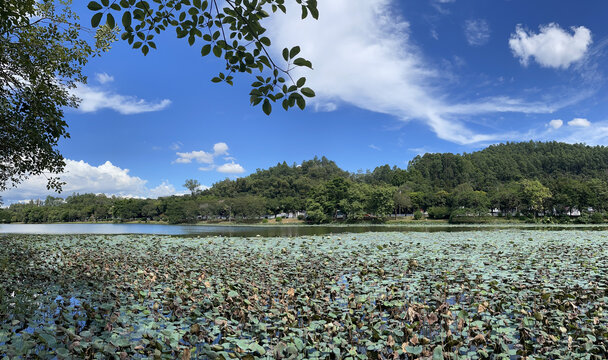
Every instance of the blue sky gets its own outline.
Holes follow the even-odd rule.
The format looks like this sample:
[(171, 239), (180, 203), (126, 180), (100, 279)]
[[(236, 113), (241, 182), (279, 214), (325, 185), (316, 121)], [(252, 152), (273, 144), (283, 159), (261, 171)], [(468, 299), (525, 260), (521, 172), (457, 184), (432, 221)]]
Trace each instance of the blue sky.
[[(75, 91), (83, 100), (80, 109), (65, 111), (71, 137), (62, 141), (59, 148), (68, 161), (64, 194), (91, 192), (143, 197), (154, 197), (184, 192), (184, 179), (193, 178), (208, 186), (227, 177), (243, 176), (283, 161), (290, 164), (324, 155), (348, 171), (367, 170), (386, 163), (404, 168), (412, 157), (427, 152), (471, 152), (494, 143), (509, 141), (550, 140), (604, 145), (608, 144), (608, 91), (606, 87), (608, 30), (605, 20), (608, 9), (607, 1), (405, 0), (319, 0), (320, 20), (300, 20), (296, 10), (273, 18), (267, 25), (277, 53), (285, 46), (301, 45), (303, 55), (313, 61), (314, 70), (301, 72), (318, 95), (305, 111), (276, 109), (270, 117), (248, 104), (250, 78), (238, 75), (234, 86), (212, 84), (210, 80), (224, 65), (213, 57), (201, 58), (200, 45), (191, 47), (168, 32), (156, 41), (160, 48), (145, 57), (122, 42), (115, 43), (111, 51), (90, 61), (85, 70), (90, 80)], [(8, 202), (47, 196), (43, 179), (34, 178), (0, 195)], [(76, 9), (86, 24), (90, 16), (84, 2), (77, 2)]]

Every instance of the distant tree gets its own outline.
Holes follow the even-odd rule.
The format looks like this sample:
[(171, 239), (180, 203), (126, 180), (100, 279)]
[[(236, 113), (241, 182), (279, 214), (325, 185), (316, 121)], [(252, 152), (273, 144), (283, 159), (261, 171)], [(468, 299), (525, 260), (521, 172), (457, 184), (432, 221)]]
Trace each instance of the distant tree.
[(587, 184), (590, 191), (591, 196), (589, 200), (589, 205), (597, 212), (601, 212), (605, 211), (608, 204), (608, 184), (604, 181), (596, 178), (589, 180)]
[(393, 201), (395, 208), (395, 215), (404, 211), (409, 211), (412, 207), (412, 202), (410, 198), (404, 189), (400, 189), (396, 191), (395, 190), (393, 197)]
[(195, 196), (201, 185), (199, 181), (194, 179), (190, 179), (186, 180), (183, 186), (188, 189), (191, 193), (191, 196)]
[[(139, 50), (145, 55), (152, 49), (157, 49), (156, 35), (170, 28), (174, 28), (177, 38), (184, 38), (191, 47), (198, 41), (202, 43), (201, 56), (213, 55), (224, 60), (226, 71), (213, 78), (211, 82), (224, 82), (233, 85), (233, 73), (245, 73), (262, 72), (251, 85), (250, 102), (254, 105), (262, 104), (263, 111), (269, 115), (272, 110), (272, 102), (281, 101), (282, 107), (286, 110), (296, 105), (303, 110), (306, 104), (305, 97), (315, 97), (314, 91), (305, 86), (306, 78), (296, 80), (291, 77), (295, 67), (312, 67), (311, 62), (299, 56), (300, 47), (286, 48), (282, 51), (283, 63), (269, 54), (271, 40), (265, 34), (264, 20), (272, 13), (288, 11), (284, 0), (262, 0), (254, 1), (228, 0), (221, 2), (214, 0), (207, 1), (195, 0), (150, 1), (142, 0), (89, 1), (88, 8), (96, 13), (91, 17), (91, 25), (95, 28), (99, 26), (105, 16), (105, 25), (115, 29), (116, 23), (115, 17), (120, 19), (124, 30), (120, 37), (134, 48)], [(317, 0), (296, 0), (303, 19), (310, 14), (313, 18), (318, 19)]]
[(456, 187), (451, 195), (452, 199), (452, 207), (462, 207), (471, 209), (482, 210), (484, 211), (488, 209), (490, 205), (490, 202), (485, 191), (475, 191), (469, 183), (465, 183), (460, 185)]
[(412, 192), (408, 193), (409, 198), (411, 199), (411, 203), (414, 210), (419, 210), (424, 209), (428, 206), (427, 205), (425, 197), (425, 193), (421, 191), (415, 191), (417, 192)]
[(391, 187), (384, 186), (382, 187), (377, 187), (373, 189), (369, 199), (369, 208), (372, 213), (379, 217), (385, 217), (392, 213), (394, 209), (394, 202), (393, 197), (395, 189)]
[(494, 191), (490, 197), (491, 207), (500, 209), (503, 214), (513, 211), (518, 211), (522, 205), (521, 201), (520, 192), (520, 185), (514, 182), (511, 182), (506, 184), (502, 184)]
[(347, 220), (353, 222), (362, 220), (365, 214), (369, 211), (366, 205), (368, 204), (371, 190), (371, 186), (364, 183), (353, 183), (348, 189), (346, 198), (342, 199), (339, 205), (342, 210), (346, 213)]
[(254, 219), (258, 218), (264, 214), (265, 208), (265, 203), (263, 198), (255, 196), (243, 196), (228, 200), (230, 204), (231, 211), (236, 218), (247, 219)]
[(323, 207), (317, 202), (311, 199), (309, 199), (307, 203), (306, 210), (306, 214), (308, 222), (317, 223), (322, 223), (328, 221), (328, 218), (324, 211)]
[(545, 186), (537, 180), (532, 180), (524, 179), (519, 182), (521, 187), (520, 194), (522, 198), (522, 203), (537, 216), (539, 212), (545, 209), (546, 201), (550, 199), (552, 195), (551, 191)]

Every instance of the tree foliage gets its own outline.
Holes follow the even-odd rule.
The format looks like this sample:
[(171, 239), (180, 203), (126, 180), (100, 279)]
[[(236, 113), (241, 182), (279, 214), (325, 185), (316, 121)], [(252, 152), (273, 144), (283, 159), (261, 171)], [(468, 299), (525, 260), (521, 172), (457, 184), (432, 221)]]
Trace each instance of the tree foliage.
[[(268, 115), (272, 112), (272, 103), (279, 101), (285, 110), (297, 105), (302, 110), (306, 105), (305, 98), (315, 97), (314, 91), (306, 86), (306, 78), (302, 77), (296, 80), (292, 76), (294, 69), (298, 67), (312, 68), (312, 63), (300, 56), (300, 46), (283, 49), (281, 61), (270, 55), (271, 39), (266, 35), (267, 30), (263, 25), (263, 20), (278, 12), (286, 13), (287, 7), (284, 0), (227, 0), (219, 2), (215, 0), (103, 0), (88, 2), (88, 8), (95, 13), (91, 18), (91, 25), (96, 29), (105, 18), (105, 25), (114, 28), (119, 18), (123, 28), (121, 39), (145, 55), (152, 49), (157, 49), (156, 35), (173, 28), (178, 38), (183, 39), (191, 46), (200, 46), (202, 56), (212, 55), (225, 61), (225, 69), (211, 80), (216, 83), (223, 82), (232, 85), (235, 73), (257, 74), (251, 84), (250, 101), (252, 105), (262, 104), (263, 111)], [(294, 0), (301, 11), (302, 19), (311, 16), (316, 19), (319, 15), (316, 0)]]
[(191, 193), (192, 196), (196, 195), (197, 191), (199, 191), (201, 186), (200, 182), (197, 180), (193, 179), (190, 179), (186, 180), (183, 186), (184, 187), (188, 189)]
[[(109, 45), (120, 30), (116, 23), (117, 16), (123, 27), (121, 38), (144, 54), (156, 48), (155, 36), (170, 28), (174, 28), (178, 38), (185, 38), (191, 46), (202, 40), (201, 53), (204, 57), (211, 53), (224, 59), (226, 67), (212, 81), (233, 84), (233, 73), (256, 74), (249, 99), (253, 105), (262, 104), (263, 112), (270, 114), (273, 102), (280, 101), (285, 110), (298, 105), (303, 110), (307, 98), (315, 96), (314, 91), (306, 86), (306, 78), (292, 79), (293, 69), (300, 67), (312, 68), (312, 63), (300, 56), (299, 46), (283, 50), (281, 62), (269, 55), (271, 43), (261, 22), (272, 13), (288, 11), (284, 0), (229, 0), (219, 3), (225, 7), (221, 8), (216, 0), (156, 0), (152, 1), (126, 0), (109, 0), (91, 1), (87, 7), (94, 12), (90, 24), (97, 29), (94, 46), (89, 45), (81, 36), (88, 30), (78, 24), (78, 17), (70, 10), (71, 0), (21, 0), (0, 2), (0, 192), (16, 185), (28, 176), (42, 174), (48, 177), (48, 188), (60, 191), (62, 183), (55, 175), (62, 172), (66, 163), (56, 147), (60, 139), (69, 137), (63, 111), (70, 107), (77, 107), (78, 99), (69, 91), (80, 82), (87, 82), (81, 71), (90, 56), (109, 49)], [(301, 9), (302, 17), (318, 18), (317, 0), (294, 0)]]
[[(53, 174), (61, 172), (65, 165), (63, 158), (56, 148), (60, 139), (69, 137), (63, 117), (64, 108), (77, 106), (78, 100), (68, 91), (86, 78), (80, 72), (94, 50), (80, 37), (81, 28), (76, 24), (77, 16), (70, 11), (67, 0), (57, 3), (53, 1), (20, 0), (0, 2), (0, 191), (16, 185), (29, 175)], [(58, 190), (62, 187), (60, 181), (52, 175), (48, 175), (48, 188)]]

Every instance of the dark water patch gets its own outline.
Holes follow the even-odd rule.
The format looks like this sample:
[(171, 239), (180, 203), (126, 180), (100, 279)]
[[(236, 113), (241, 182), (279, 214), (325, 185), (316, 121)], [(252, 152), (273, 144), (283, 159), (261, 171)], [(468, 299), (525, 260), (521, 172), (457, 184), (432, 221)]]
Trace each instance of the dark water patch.
[(427, 233), (502, 230), (543, 230), (558, 231), (577, 230), (604, 231), (608, 230), (608, 226), (586, 225), (537, 225), (515, 224), (483, 225), (466, 225), (430, 224), (422, 223), (418, 225), (336, 225), (279, 225), (275, 226), (269, 225), (169, 225), (147, 224), (0, 224), (0, 234), (125, 234), (178, 235), (253, 237), (258, 235), (262, 237), (291, 237), (354, 233), (410, 232), (423, 232)]

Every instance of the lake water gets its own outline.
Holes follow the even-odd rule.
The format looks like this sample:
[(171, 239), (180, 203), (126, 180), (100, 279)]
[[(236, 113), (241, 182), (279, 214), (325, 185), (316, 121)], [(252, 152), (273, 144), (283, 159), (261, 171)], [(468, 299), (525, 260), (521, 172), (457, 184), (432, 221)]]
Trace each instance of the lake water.
[(23, 234), (149, 234), (168, 235), (241, 236), (248, 237), (258, 235), (268, 237), (279, 236), (283, 237), (348, 233), (381, 232), (453, 232), (479, 230), (522, 229), (547, 230), (570, 230), (574, 229), (597, 230), (608, 230), (608, 226), (586, 225), (570, 225), (548, 226), (518, 224), (510, 225), (410, 225), (405, 226), (385, 225), (339, 225), (299, 226), (282, 225), (276, 226), (266, 225), (248, 226), (244, 225), (234, 226), (202, 225), (168, 225), (146, 224), (0, 224), (0, 234), (18, 233)]

